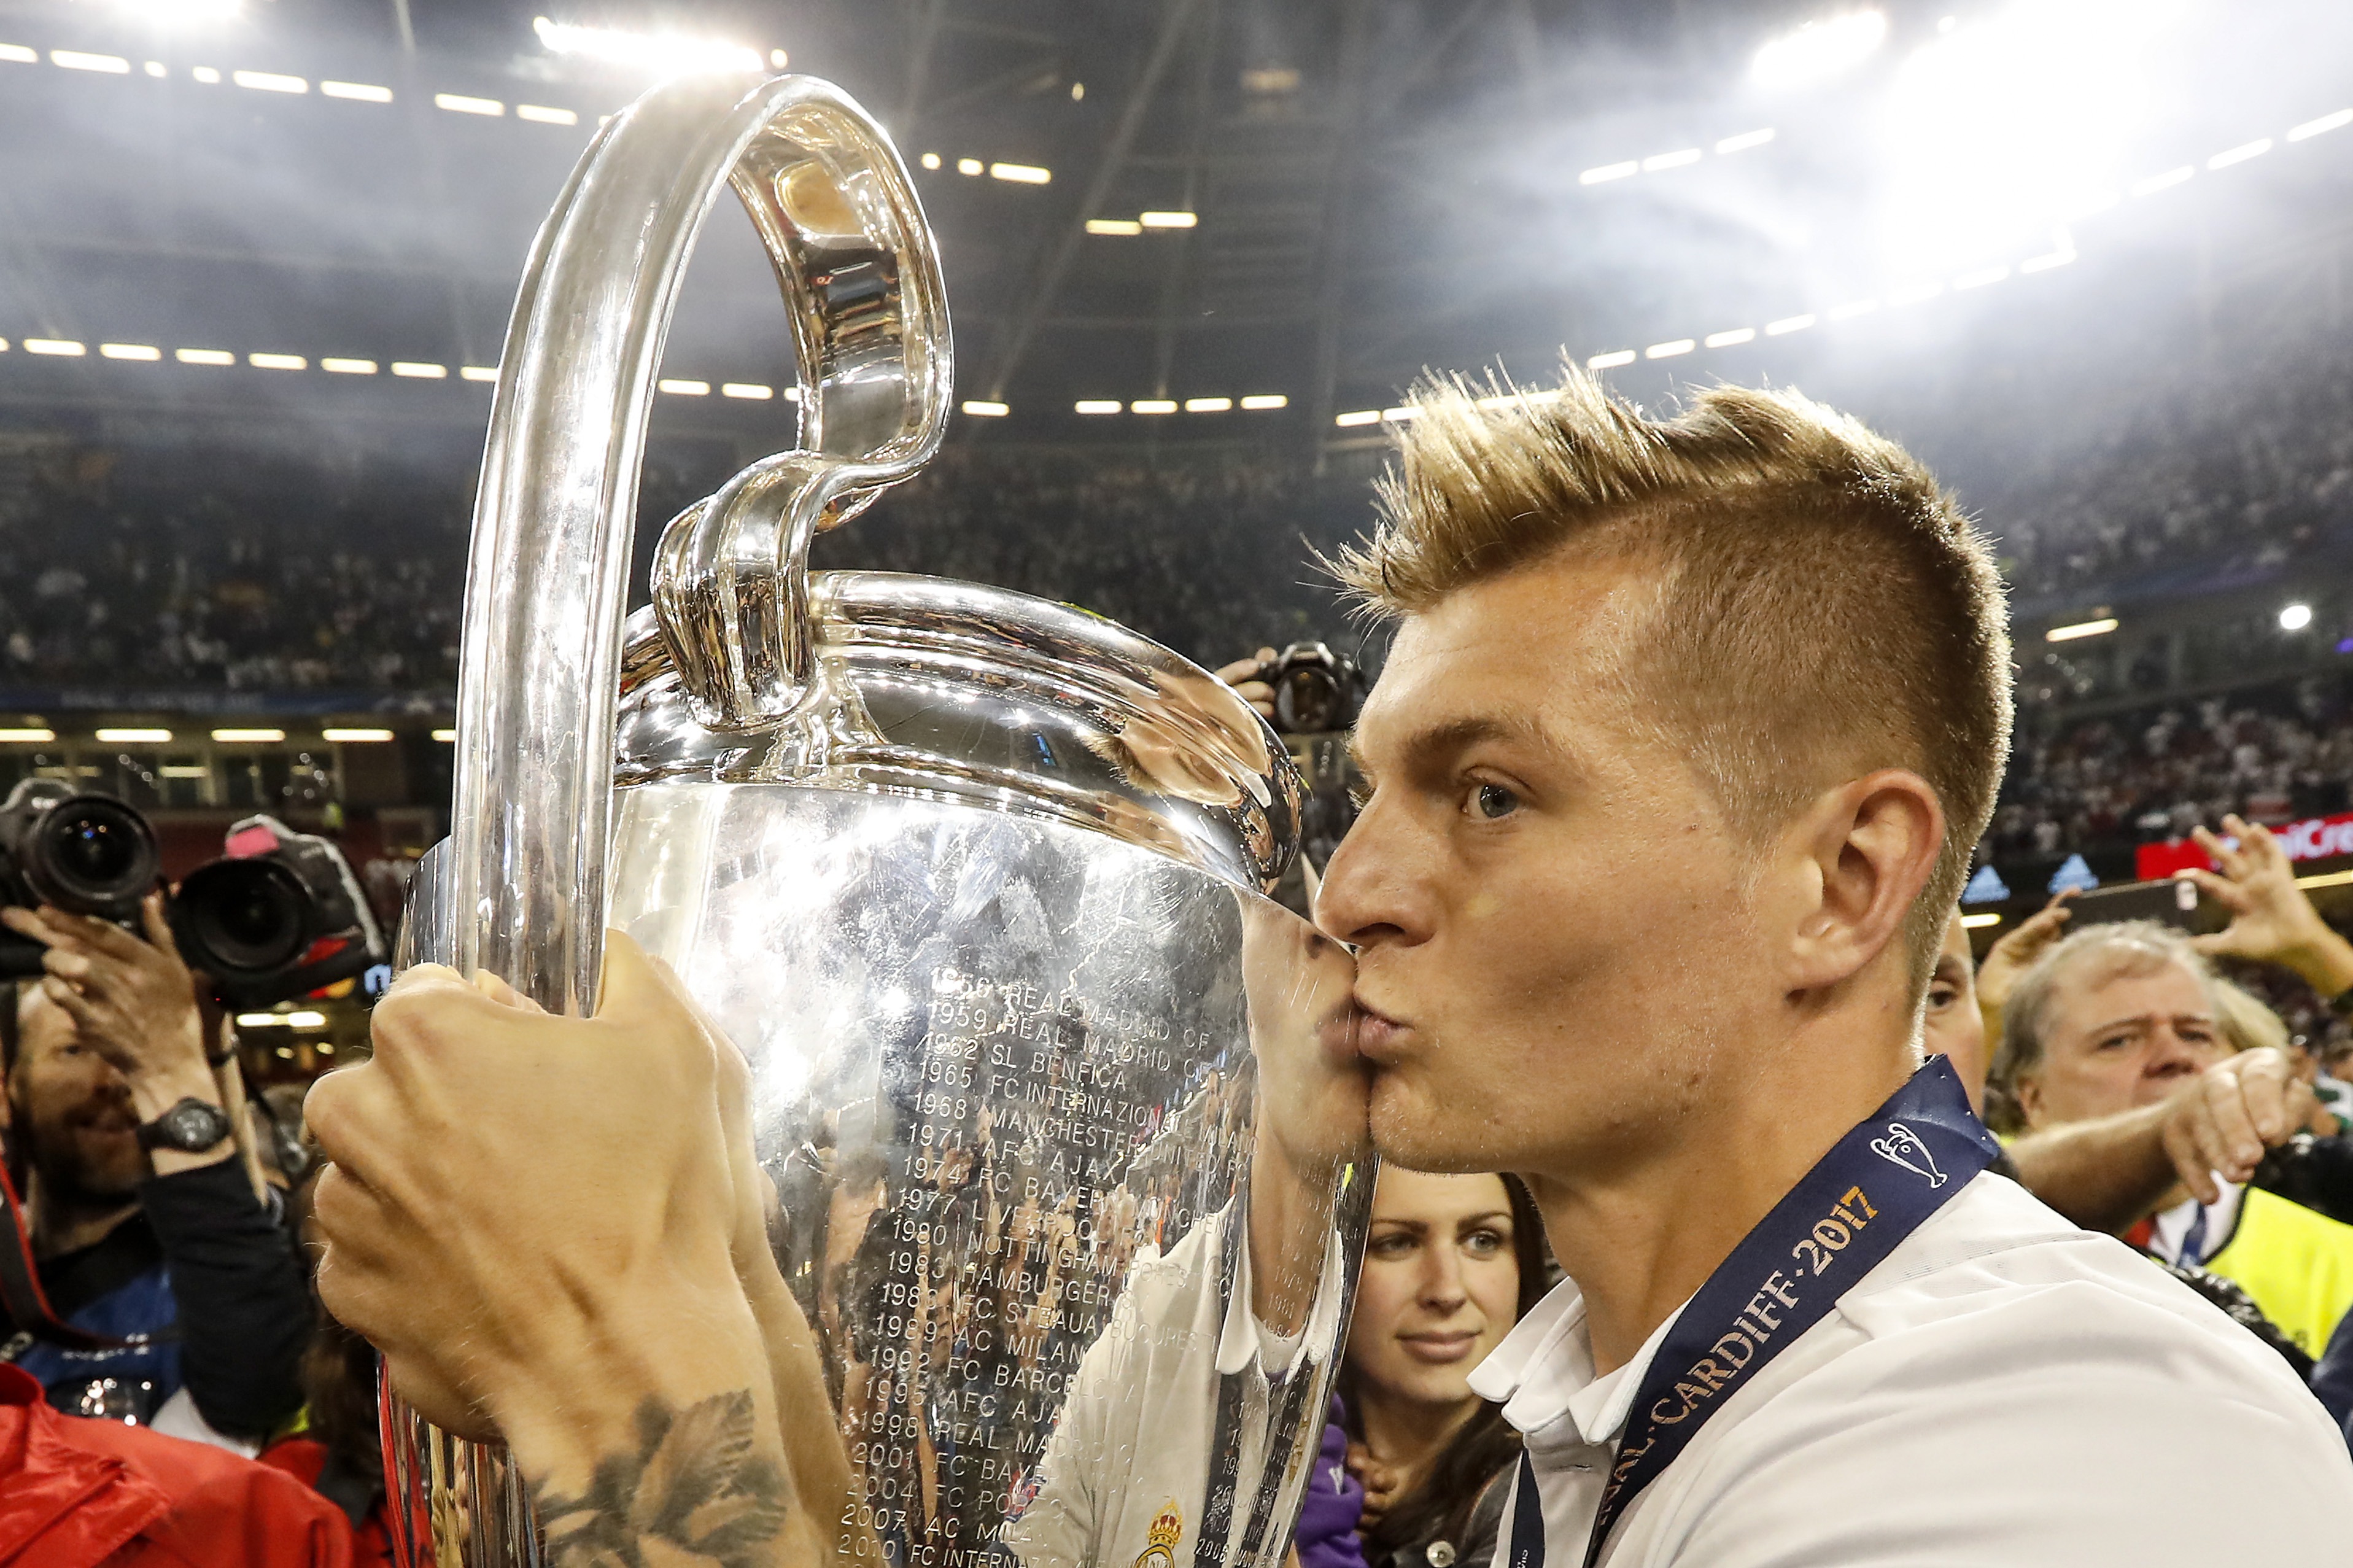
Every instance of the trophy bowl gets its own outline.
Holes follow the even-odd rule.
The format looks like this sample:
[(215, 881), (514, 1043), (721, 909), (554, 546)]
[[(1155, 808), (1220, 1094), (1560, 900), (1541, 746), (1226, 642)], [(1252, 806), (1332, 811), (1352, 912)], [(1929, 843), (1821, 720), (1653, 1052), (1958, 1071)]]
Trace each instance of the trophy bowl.
[[(818, 1368), (786, 1436), (830, 1455), (841, 1495), (818, 1497), (832, 1563), (1273, 1568), (1282, 1562), (1323, 1433), (1371, 1199), (1365, 1077), (1350, 1033), (1351, 955), (1265, 895), (1296, 852), (1303, 787), (1287, 754), (1249, 705), (1200, 668), (1102, 618), (1004, 590), (918, 576), (808, 571), (807, 543), (921, 468), (943, 436), (952, 367), (940, 265), (907, 173), (881, 130), (844, 94), (814, 79), (694, 77), (659, 86), (603, 128), (539, 236), (510, 327), (476, 512), (461, 673), (454, 831), (417, 878), (401, 959), (493, 970), (552, 1012), (587, 1012), (608, 927), (667, 960), (747, 1060), (756, 1154), (775, 1193), (768, 1233)], [(644, 433), (664, 329), (702, 217), (732, 185), (774, 260), (800, 371), (798, 440), (671, 521), (656, 553), (650, 608), (620, 615)], [(386, 1462), (398, 1558), (414, 1567), (539, 1562), (536, 1526), (504, 1450), (438, 1432), (386, 1393)]]

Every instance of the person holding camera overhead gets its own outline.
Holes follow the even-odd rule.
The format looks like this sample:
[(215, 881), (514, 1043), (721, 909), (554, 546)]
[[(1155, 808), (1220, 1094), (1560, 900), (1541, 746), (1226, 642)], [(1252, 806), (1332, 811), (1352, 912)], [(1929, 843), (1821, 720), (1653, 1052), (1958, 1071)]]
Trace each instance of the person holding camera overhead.
[(30, 1245), (49, 1313), (69, 1330), (19, 1322), (6, 1355), (42, 1383), (57, 1409), (142, 1425), (249, 1454), (301, 1408), (300, 1360), (312, 1323), (308, 1293), (290, 1240), (240, 1157), (229, 1098), (216, 1068), (236, 1069), (209, 1050), (195, 979), (176, 946), (159, 893), (142, 902), (137, 936), (111, 922), (45, 906), (0, 908), (0, 924), (42, 948), (40, 977), (18, 983), (0, 1009), (12, 1151), (25, 1191)]

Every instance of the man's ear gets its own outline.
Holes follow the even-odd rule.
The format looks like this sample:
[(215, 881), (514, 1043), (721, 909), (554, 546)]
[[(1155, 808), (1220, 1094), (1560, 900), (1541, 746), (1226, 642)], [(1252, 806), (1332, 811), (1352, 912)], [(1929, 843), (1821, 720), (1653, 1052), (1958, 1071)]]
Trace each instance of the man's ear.
[(1809, 863), (1811, 906), (1801, 910), (1790, 951), (1792, 990), (1819, 990), (1838, 984), (1863, 969), (1903, 936), (1903, 927), (1936, 865), (1944, 842), (1945, 821), (1938, 797), (1926, 780), (1909, 770), (1887, 768), (1825, 792), (1797, 825), (1798, 849)]
[(2014, 1079), (2011, 1087), (2011, 1095), (2030, 1129), (2039, 1126), (2041, 1118), (2041, 1086), (2038, 1076), (2021, 1074)]

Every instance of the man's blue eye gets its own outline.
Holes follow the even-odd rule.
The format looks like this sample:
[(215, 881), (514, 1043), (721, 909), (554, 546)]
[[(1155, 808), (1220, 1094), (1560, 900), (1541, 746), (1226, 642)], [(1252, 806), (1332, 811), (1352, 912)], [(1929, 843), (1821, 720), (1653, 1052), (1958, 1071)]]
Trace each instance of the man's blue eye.
[(1519, 802), (1516, 796), (1510, 790), (1501, 786), (1490, 784), (1479, 787), (1475, 797), (1478, 814), (1491, 820), (1507, 815), (1515, 810)]

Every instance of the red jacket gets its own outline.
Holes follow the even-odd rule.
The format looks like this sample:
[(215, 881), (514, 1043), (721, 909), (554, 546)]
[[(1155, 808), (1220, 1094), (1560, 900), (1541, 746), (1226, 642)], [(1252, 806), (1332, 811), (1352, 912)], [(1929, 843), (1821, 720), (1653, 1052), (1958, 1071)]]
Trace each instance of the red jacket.
[(219, 1449), (114, 1422), (67, 1415), (47, 1406), (38, 1382), (16, 1367), (0, 1364), (0, 1568), (351, 1568), (350, 1527), (339, 1510), (290, 1476)]

